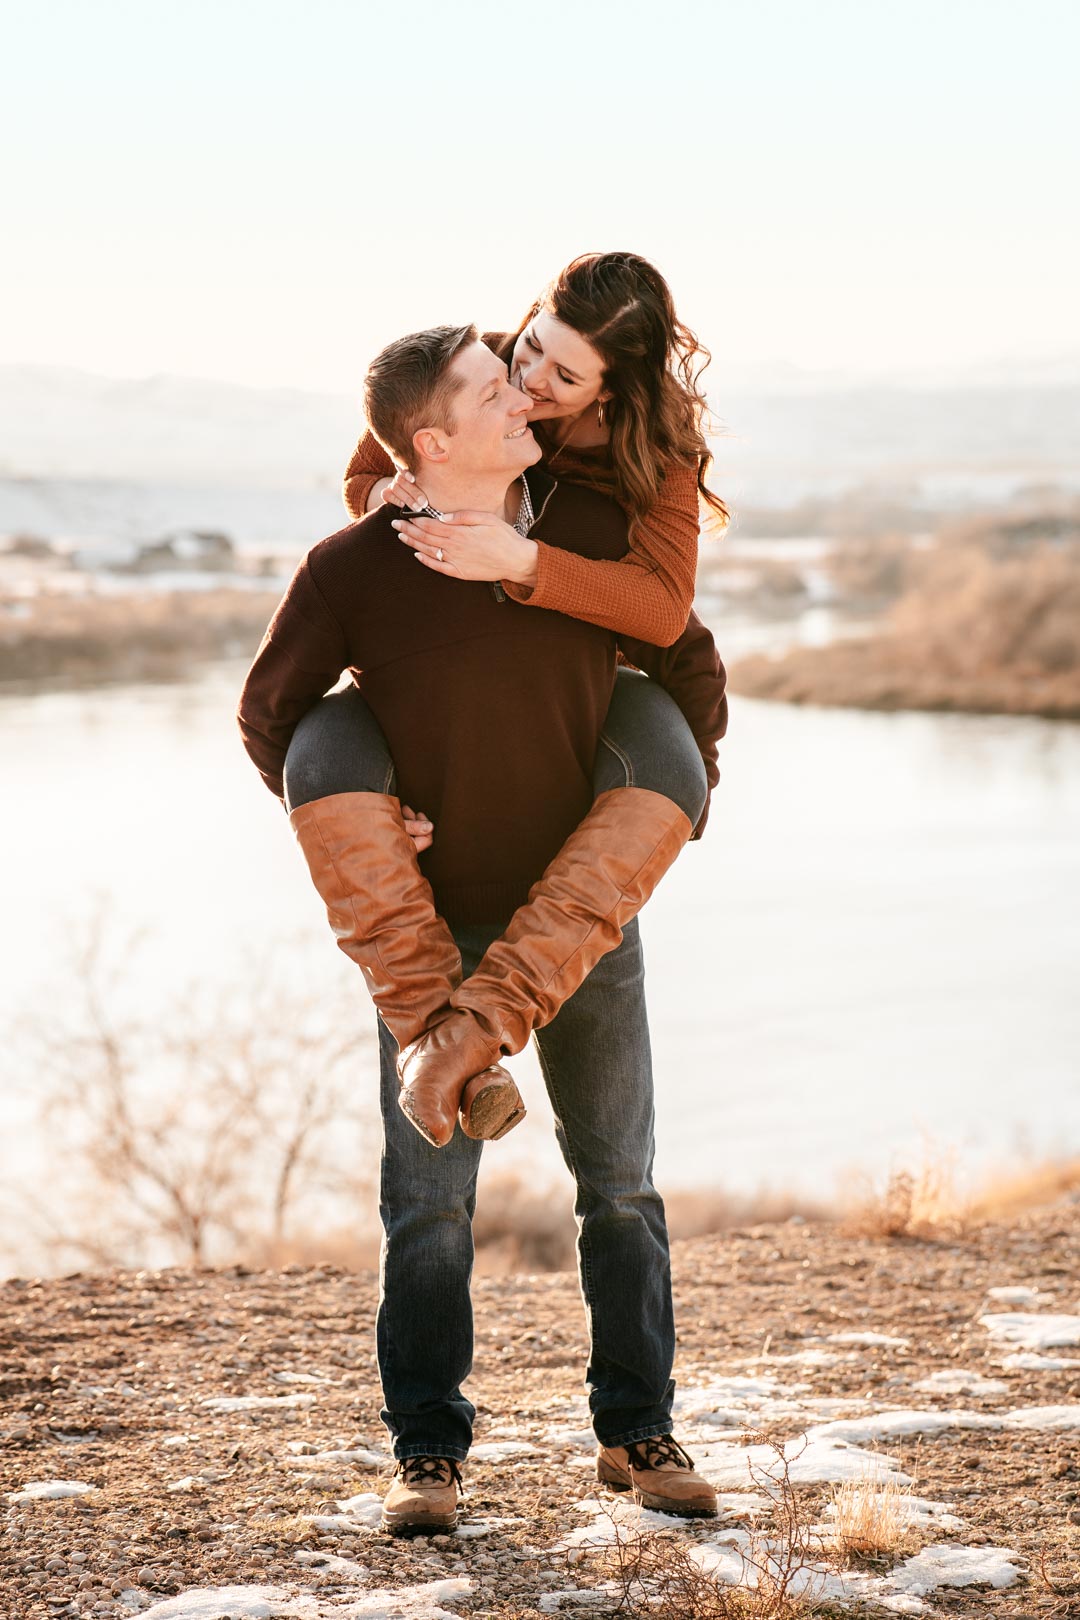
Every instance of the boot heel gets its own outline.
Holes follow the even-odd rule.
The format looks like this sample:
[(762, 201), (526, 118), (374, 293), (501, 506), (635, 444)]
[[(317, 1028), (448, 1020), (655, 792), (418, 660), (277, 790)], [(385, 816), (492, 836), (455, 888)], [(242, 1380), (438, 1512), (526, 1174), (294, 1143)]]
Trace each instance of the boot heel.
[(475, 1140), (496, 1140), (508, 1133), (525, 1116), (525, 1108), (516, 1084), (504, 1071), (495, 1070), (482, 1073), (469, 1082), (463, 1095), (460, 1114), (461, 1127), (466, 1135)]

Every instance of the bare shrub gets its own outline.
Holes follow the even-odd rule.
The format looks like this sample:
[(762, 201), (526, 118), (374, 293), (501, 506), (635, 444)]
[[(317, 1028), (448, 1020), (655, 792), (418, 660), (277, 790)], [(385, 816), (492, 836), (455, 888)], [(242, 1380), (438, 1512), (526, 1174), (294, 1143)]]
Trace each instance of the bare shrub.
[(899, 598), (911, 583), (913, 553), (910, 539), (904, 534), (892, 534), (875, 539), (856, 538), (837, 545), (828, 555), (827, 568), (833, 586), (849, 608), (860, 611), (879, 611)]
[(1033, 539), (1022, 547), (992, 544), (969, 529), (955, 533), (929, 550), (910, 554), (906, 589), (885, 618), (879, 636), (844, 639), (827, 646), (796, 648), (777, 659), (758, 654), (738, 661), (730, 672), (734, 691), (775, 700), (886, 709), (948, 709), (1080, 718), (1080, 540), (1074, 537), (1075, 523), (1067, 539)]
[(614, 1542), (606, 1552), (606, 1566), (619, 1594), (618, 1612), (664, 1620), (793, 1620), (832, 1611), (819, 1597), (828, 1570), (821, 1563), (826, 1550), (811, 1526), (790, 1476), (790, 1462), (781, 1443), (756, 1434), (748, 1438), (768, 1445), (775, 1455), (767, 1466), (749, 1463), (753, 1482), (767, 1491), (773, 1502), (772, 1525), (753, 1529), (739, 1552), (744, 1572), (739, 1584), (722, 1584), (703, 1566), (692, 1545), (670, 1532), (650, 1534), (630, 1530), (614, 1519)]
[(279, 597), (277, 592), (220, 587), (210, 591), (135, 592), (89, 598), (46, 591), (19, 602), (18, 617), (0, 615), (0, 680), (68, 685), (123, 680), (173, 680), (188, 677), (196, 661), (226, 657), (252, 656)]
[(372, 1113), (377, 1059), (361, 1059), (356, 1007), (347, 1010), (297, 990), (286, 975), (253, 963), (244, 988), (187, 987), (150, 1012), (133, 1000), (129, 978), (138, 944), (112, 938), (99, 912), (75, 950), (61, 1009), (27, 1020), (20, 1045), (23, 1067), (37, 1096), (51, 1156), (48, 1188), (20, 1190), (19, 1202), (40, 1245), (58, 1261), (70, 1258), (103, 1266), (234, 1261), (267, 1265), (289, 1252), (292, 1223), (328, 1196), (371, 1194), (371, 1177), (358, 1176), (343, 1138), (355, 1140)]

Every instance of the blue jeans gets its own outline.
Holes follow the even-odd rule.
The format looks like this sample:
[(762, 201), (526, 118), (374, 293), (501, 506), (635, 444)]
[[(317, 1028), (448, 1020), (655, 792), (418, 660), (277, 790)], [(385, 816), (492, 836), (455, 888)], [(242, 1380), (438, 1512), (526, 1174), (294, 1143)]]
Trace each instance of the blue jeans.
[[(653, 1079), (637, 919), (627, 925), (621, 945), (601, 960), (552, 1022), (534, 1034), (555, 1117), (557, 1141), (576, 1185), (579, 1273), (591, 1336), (587, 1380), (594, 1430), (604, 1444), (625, 1444), (670, 1430), (674, 1336), (668, 1243), (662, 1200), (653, 1185)], [(428, 1454), (464, 1459), (470, 1446), (474, 1408), (460, 1390), (472, 1366), (473, 1336), (470, 1294), (476, 1181), (482, 1145), (457, 1130), (448, 1146), (435, 1150), (419, 1134), (397, 1106), (396, 1042), (379, 1021), (383, 1138), (380, 1209), (384, 1234), (377, 1335), (386, 1422), (398, 1457)], [(621, 669), (594, 761), (594, 792), (633, 785), (667, 794), (696, 826), (708, 788), (700, 755), (682, 712), (663, 688), (637, 672)], [(294, 731), (284, 768), (288, 808), (344, 792), (395, 793), (394, 761), (361, 692), (354, 688), (322, 698)], [(505, 920), (454, 929), (466, 976), (505, 926)]]
[[(652, 1182), (654, 1143), (653, 1081), (637, 919), (627, 925), (621, 945), (602, 959), (552, 1022), (534, 1034), (554, 1115), (558, 1145), (575, 1182), (579, 1275), (588, 1320), (590, 1349), (586, 1376), (594, 1433), (605, 1444), (625, 1444), (670, 1430), (675, 1345), (668, 1242), (663, 1203)], [(428, 1454), (464, 1459), (471, 1443), (474, 1408), (461, 1389), (472, 1368), (473, 1330), (470, 1285), (473, 1257), (472, 1220), (482, 1145), (457, 1130), (447, 1146), (436, 1150), (423, 1139), (398, 1107), (397, 1043), (379, 1021), (383, 1134), (380, 1202), (383, 1236), (377, 1338), (386, 1423), (397, 1458)], [(501, 931), (500, 925), (472, 925), (455, 931), (466, 975)]]

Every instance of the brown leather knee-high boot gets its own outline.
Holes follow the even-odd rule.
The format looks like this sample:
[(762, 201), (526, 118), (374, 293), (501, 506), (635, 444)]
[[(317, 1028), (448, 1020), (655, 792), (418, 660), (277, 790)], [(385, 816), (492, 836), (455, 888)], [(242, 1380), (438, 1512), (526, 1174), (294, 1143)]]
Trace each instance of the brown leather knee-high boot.
[[(397, 798), (366, 792), (335, 794), (297, 807), (289, 817), (340, 948), (360, 967), (379, 1014), (404, 1052), (432, 1021), (448, 1009), (450, 996), (461, 981), (461, 958), (448, 926), (435, 910), (430, 886), (419, 870), (415, 848), (406, 830)], [(487, 1061), (468, 1075), (419, 1075), (403, 1085), (398, 1101), (409, 1119), (434, 1146), (444, 1146), (453, 1134), (459, 1107), (471, 1123), (471, 1135), (491, 1140), (504, 1134), (524, 1116), (524, 1106), (511, 1075)]]
[(452, 994), (450, 1015), (432, 1025), (401, 1055), (401, 1077), (413, 1084), (475, 1074), (502, 1055), (521, 1051), (533, 1029), (547, 1024), (601, 958), (621, 942), (623, 926), (639, 911), (692, 833), (688, 816), (664, 794), (628, 786), (604, 792), (532, 889), (527, 903), (515, 913), (505, 933), (490, 947), (475, 972)]

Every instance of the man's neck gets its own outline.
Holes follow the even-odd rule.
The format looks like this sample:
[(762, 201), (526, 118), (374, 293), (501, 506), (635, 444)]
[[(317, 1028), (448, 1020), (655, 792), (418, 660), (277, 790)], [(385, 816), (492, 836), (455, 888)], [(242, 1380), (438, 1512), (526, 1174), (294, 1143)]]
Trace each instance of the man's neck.
[(488, 480), (473, 478), (463, 482), (445, 474), (437, 467), (428, 467), (418, 474), (418, 480), (431, 505), (438, 511), (446, 513), (467, 510), (496, 513), (512, 524), (517, 515), (520, 502), (517, 476), (508, 481), (503, 472)]

